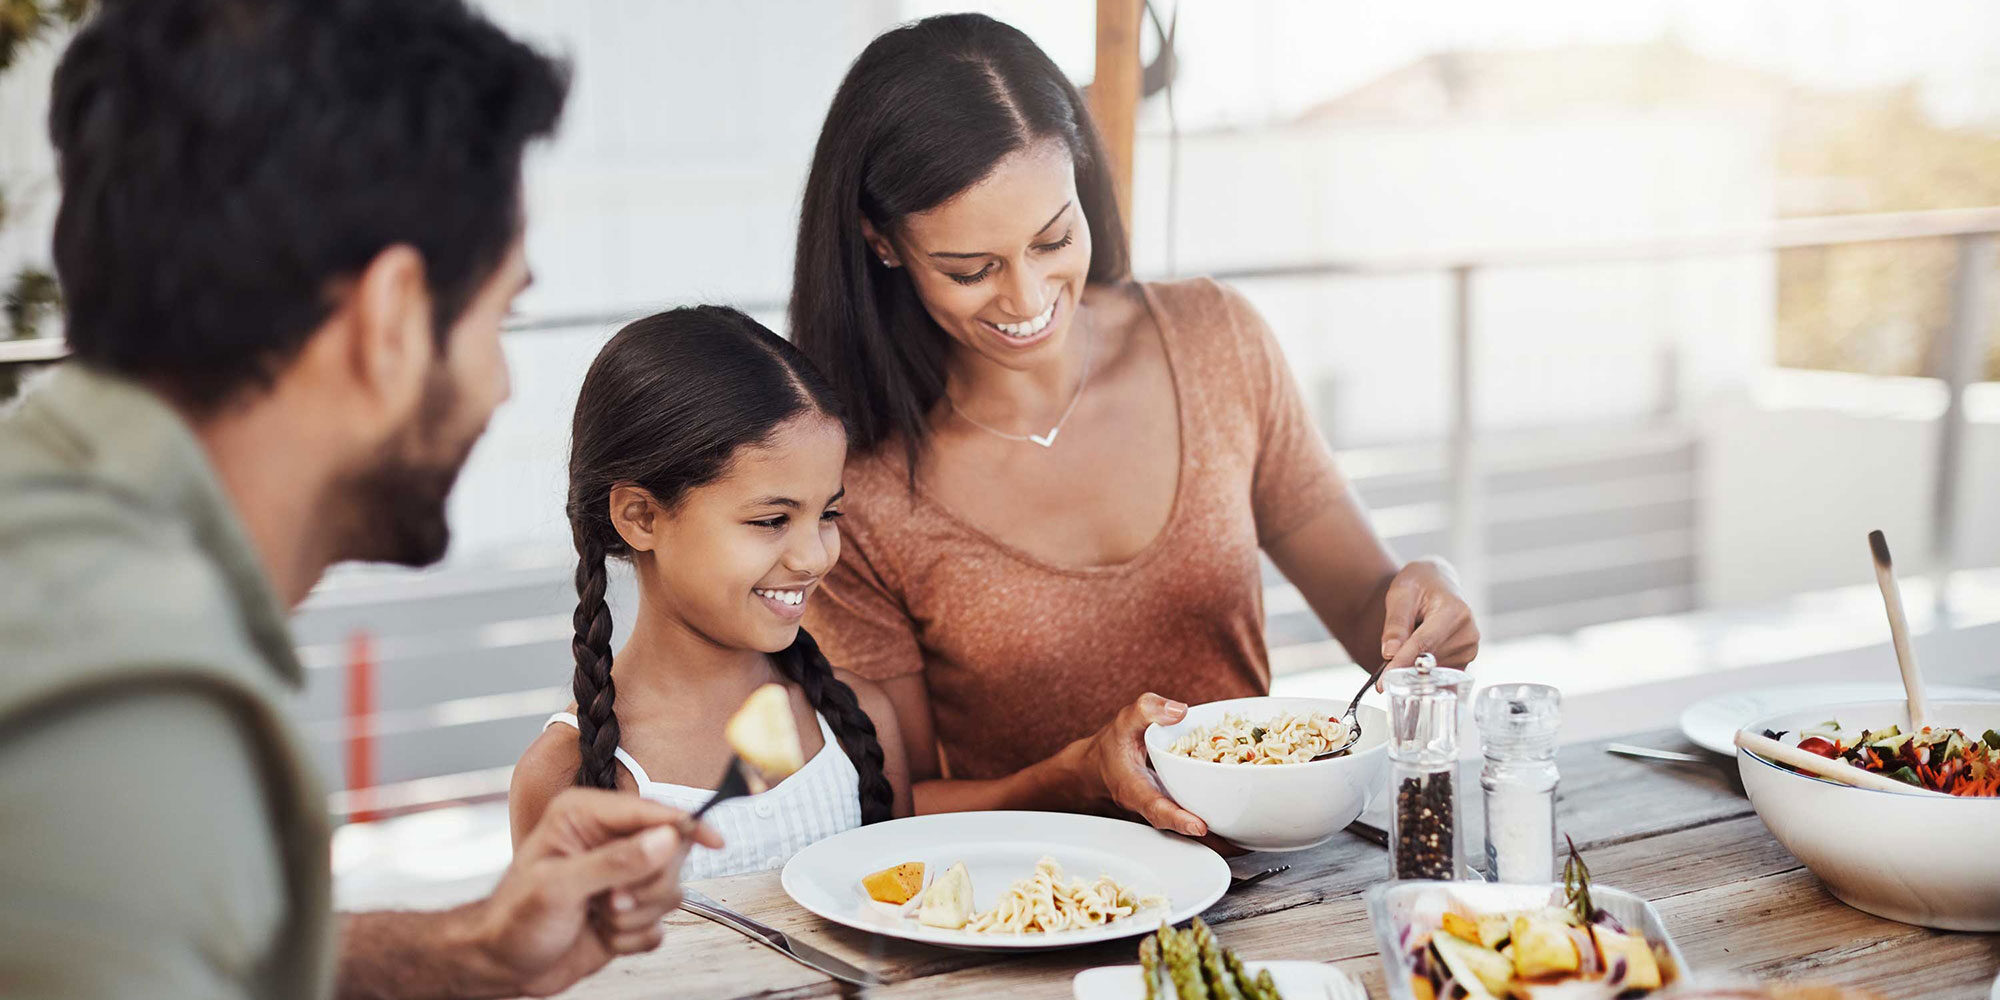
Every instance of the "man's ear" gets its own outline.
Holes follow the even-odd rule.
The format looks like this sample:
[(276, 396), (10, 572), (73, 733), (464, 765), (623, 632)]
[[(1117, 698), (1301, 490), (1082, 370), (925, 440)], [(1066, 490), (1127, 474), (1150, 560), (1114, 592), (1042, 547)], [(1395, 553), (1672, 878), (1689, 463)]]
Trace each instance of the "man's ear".
[(348, 360), (356, 382), (388, 412), (392, 421), (399, 423), (416, 408), (437, 352), (426, 266), (421, 253), (405, 243), (384, 248), (353, 281), (346, 310), (349, 314)]
[(887, 267), (901, 266), (901, 260), (892, 242), (878, 230), (872, 222), (864, 217), (861, 224), (864, 238), (872, 253)]
[(650, 492), (634, 484), (621, 484), (614, 487), (609, 496), (609, 516), (614, 528), (632, 552), (652, 552), (659, 546), (660, 520), (663, 512)]

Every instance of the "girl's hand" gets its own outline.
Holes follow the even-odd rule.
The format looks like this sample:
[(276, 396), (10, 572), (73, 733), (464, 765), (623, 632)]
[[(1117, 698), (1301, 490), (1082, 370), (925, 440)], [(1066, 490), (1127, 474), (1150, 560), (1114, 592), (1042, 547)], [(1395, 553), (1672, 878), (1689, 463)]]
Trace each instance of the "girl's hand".
[(1469, 606), (1459, 591), (1455, 574), (1449, 565), (1437, 560), (1417, 560), (1406, 565), (1392, 580), (1385, 595), (1386, 613), (1380, 653), (1388, 669), (1410, 666), (1418, 655), (1427, 652), (1435, 656), (1440, 666), (1464, 668), (1477, 656), (1481, 636)]
[(1124, 708), (1113, 721), (1096, 733), (1073, 744), (1066, 751), (1084, 800), (1110, 804), (1125, 812), (1136, 814), (1155, 827), (1199, 838), (1208, 832), (1201, 819), (1177, 805), (1165, 792), (1149, 765), (1143, 734), (1149, 724), (1172, 725), (1186, 716), (1187, 706), (1149, 692)]

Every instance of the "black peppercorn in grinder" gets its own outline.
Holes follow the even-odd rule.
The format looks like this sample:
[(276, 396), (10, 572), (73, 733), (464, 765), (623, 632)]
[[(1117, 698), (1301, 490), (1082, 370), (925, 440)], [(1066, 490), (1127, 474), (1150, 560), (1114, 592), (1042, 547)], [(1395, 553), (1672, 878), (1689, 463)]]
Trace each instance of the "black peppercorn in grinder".
[(1384, 677), (1389, 699), (1390, 812), (1389, 839), (1391, 877), (1397, 879), (1457, 880), (1461, 875), (1462, 852), (1456, 783), (1458, 756), (1457, 730), (1462, 696), (1469, 684), (1465, 672), (1438, 668), (1431, 654), (1422, 654), (1412, 667), (1389, 671)]

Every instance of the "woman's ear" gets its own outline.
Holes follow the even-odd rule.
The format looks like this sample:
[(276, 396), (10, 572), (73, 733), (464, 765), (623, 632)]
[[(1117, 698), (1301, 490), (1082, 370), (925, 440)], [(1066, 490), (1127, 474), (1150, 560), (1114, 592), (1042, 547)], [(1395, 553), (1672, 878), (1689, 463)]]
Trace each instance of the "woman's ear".
[(643, 488), (633, 484), (620, 484), (611, 490), (608, 503), (610, 520), (627, 547), (634, 552), (651, 552), (659, 545), (658, 533), (661, 510), (653, 496)]
[(864, 239), (872, 252), (885, 267), (898, 267), (902, 263), (891, 241), (880, 233), (870, 220), (863, 218), (861, 223)]

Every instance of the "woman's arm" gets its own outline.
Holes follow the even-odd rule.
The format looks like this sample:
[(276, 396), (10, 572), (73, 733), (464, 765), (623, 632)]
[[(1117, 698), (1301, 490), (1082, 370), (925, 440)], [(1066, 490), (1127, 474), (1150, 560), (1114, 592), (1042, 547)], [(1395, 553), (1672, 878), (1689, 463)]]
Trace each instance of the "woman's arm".
[(1260, 545), (1354, 660), (1366, 668), (1407, 666), (1422, 652), (1433, 653), (1442, 665), (1463, 667), (1478, 653), (1479, 633), (1448, 564), (1424, 559), (1401, 566), (1375, 531), (1312, 418), (1277, 340), (1262, 316), (1238, 291), (1218, 286), (1236, 328), (1232, 341), (1242, 352), (1244, 390), (1256, 424), (1256, 460), (1251, 489)]
[(1431, 652), (1443, 666), (1464, 667), (1477, 656), (1480, 631), (1448, 565), (1437, 560), (1417, 560), (1399, 568), (1351, 496), (1266, 547), (1268, 554), (1354, 661), (1369, 669), (1386, 662), (1390, 668), (1408, 666), (1419, 653)]
[(912, 794), (916, 813), (1009, 809), (1136, 813), (1152, 825), (1198, 837), (1206, 834), (1206, 824), (1168, 798), (1147, 764), (1141, 734), (1149, 724), (1171, 725), (1181, 720), (1188, 707), (1151, 693), (1141, 696), (1102, 729), (1063, 748), (1054, 755), (1004, 778), (981, 780), (946, 779), (941, 776), (927, 689), (920, 674), (877, 682), (898, 721), (911, 765)]

